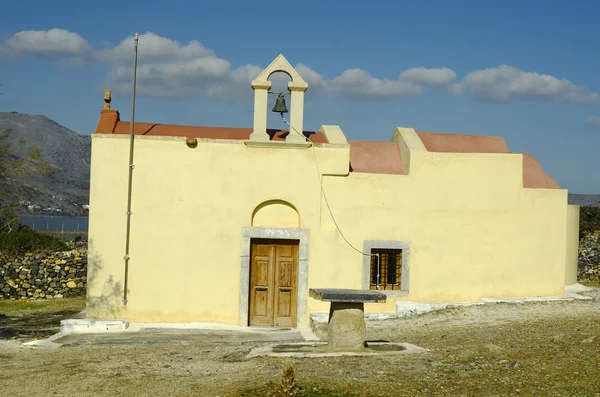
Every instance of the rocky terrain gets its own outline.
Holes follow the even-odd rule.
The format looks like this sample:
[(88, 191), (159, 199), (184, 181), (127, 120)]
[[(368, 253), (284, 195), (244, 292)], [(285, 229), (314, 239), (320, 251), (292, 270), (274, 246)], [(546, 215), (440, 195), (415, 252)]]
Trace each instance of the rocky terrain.
[(23, 214), (57, 215), (68, 216), (87, 216), (87, 208), (89, 196), (89, 185), (91, 140), (89, 135), (82, 135), (66, 128), (44, 116), (24, 114), (13, 112), (0, 112), (0, 131), (9, 131), (9, 137), (3, 144), (10, 144), (11, 155), (21, 158), (27, 154), (27, 148), (19, 145), (20, 139), (39, 148), (42, 160), (47, 162), (52, 167), (53, 171), (17, 181), (16, 189), (22, 196), (15, 198), (15, 194), (0, 196), (0, 202), (18, 199), (19, 203), (19, 211)]

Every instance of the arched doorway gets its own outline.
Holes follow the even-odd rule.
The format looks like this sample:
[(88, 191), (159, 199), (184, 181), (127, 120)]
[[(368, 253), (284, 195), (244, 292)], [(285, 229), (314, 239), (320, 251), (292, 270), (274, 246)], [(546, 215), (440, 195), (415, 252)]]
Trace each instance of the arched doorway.
[(258, 205), (252, 213), (252, 227), (243, 228), (243, 239), (240, 286), (240, 325), (245, 326), (255, 325), (293, 327), (307, 325), (308, 269), (308, 230), (299, 228), (299, 213), (293, 205), (282, 200), (269, 200)]

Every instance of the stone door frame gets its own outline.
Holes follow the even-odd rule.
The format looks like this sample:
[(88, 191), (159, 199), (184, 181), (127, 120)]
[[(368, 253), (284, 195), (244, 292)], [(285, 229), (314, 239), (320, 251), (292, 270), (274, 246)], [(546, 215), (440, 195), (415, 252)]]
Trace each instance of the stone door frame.
[(309, 229), (295, 228), (245, 227), (242, 230), (242, 245), (240, 275), (239, 318), (238, 325), (244, 327), (248, 327), (249, 313), (250, 262), (251, 239), (266, 239), (299, 240), (298, 255), (297, 296), (297, 305), (296, 328), (304, 328), (308, 327), (308, 311), (307, 307), (308, 297), (308, 253)]

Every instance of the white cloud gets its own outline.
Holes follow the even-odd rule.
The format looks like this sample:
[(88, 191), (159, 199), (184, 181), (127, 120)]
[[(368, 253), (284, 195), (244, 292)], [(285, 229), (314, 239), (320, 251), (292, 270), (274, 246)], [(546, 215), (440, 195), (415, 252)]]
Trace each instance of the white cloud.
[(421, 84), (437, 87), (446, 87), (453, 83), (456, 79), (456, 73), (452, 70), (448, 68), (429, 68), (419, 67), (406, 70), (400, 74), (401, 79)]
[[(182, 44), (152, 33), (147, 33), (140, 36), (138, 47), (137, 87), (139, 93), (154, 96), (182, 96), (198, 94), (221, 99), (252, 99), (251, 81), (259, 75), (263, 68), (255, 65), (245, 65), (232, 69), (229, 62), (216, 56), (214, 51), (208, 49), (197, 41)], [(309, 95), (324, 93), (334, 96), (344, 96), (354, 98), (385, 98), (421, 94), (425, 85), (440, 87), (454, 81), (455, 73), (448, 68), (433, 69), (417, 68), (406, 71), (397, 80), (379, 79), (360, 69), (350, 69), (333, 79), (328, 80), (305, 64), (297, 64), (296, 69), (310, 85)], [(129, 37), (114, 47), (96, 52), (96, 58), (112, 66), (107, 85), (117, 92), (130, 92), (133, 71), (131, 66), (133, 51), (133, 37)], [(274, 91), (285, 90), (289, 77), (282, 74), (275, 74), (271, 77)]]
[(263, 68), (253, 65), (244, 65), (236, 68), (227, 74), (225, 78), (221, 80), (218, 84), (214, 84), (207, 88), (205, 91), (206, 96), (220, 99), (239, 100), (239, 99), (251, 101), (253, 97), (253, 92), (250, 87), (251, 81), (257, 77), (262, 72)]
[[(201, 58), (182, 62), (175, 61), (164, 63), (138, 64), (136, 75), (138, 92), (143, 95), (171, 97), (183, 96), (193, 94), (208, 88), (213, 84), (226, 79), (228, 75), (229, 64), (225, 61), (215, 58)], [(108, 77), (107, 86), (114, 86), (115, 92), (130, 92), (133, 75), (133, 67), (114, 65)]]
[(596, 127), (600, 127), (600, 116), (588, 116), (586, 119), (586, 123), (591, 126)]
[(45, 31), (21, 31), (8, 38), (2, 45), (2, 52), (10, 56), (16, 57), (27, 54), (36, 55), (51, 55), (62, 56), (69, 55), (73, 56), (78, 55), (83, 55), (91, 50), (87, 40), (75, 33), (62, 29), (55, 28)]
[(452, 70), (448, 68), (429, 68), (419, 67), (406, 70), (400, 73), (397, 79), (383, 79), (374, 77), (366, 71), (362, 69), (351, 69), (347, 70), (337, 77), (331, 80), (325, 80), (318, 74), (318, 82), (324, 86), (326, 91), (331, 95), (338, 96), (343, 96), (360, 99), (369, 98), (389, 98), (420, 95), (424, 93), (425, 87), (443, 88), (447, 88), (456, 80), (456, 73)]
[[(141, 63), (163, 63), (168, 60), (173, 61), (182, 61), (186, 60), (191, 61), (199, 58), (214, 57), (214, 52), (206, 48), (199, 42), (195, 40), (191, 41), (187, 44), (183, 45), (178, 42), (158, 35), (151, 32), (148, 32), (139, 36), (138, 49), (138, 61)], [(96, 57), (104, 62), (111, 64), (118, 63), (131, 63), (133, 59), (133, 47), (134, 39), (132, 35), (123, 40), (115, 47), (102, 50), (96, 52)]]
[[(222, 84), (235, 79), (237, 75), (231, 72), (231, 64), (227, 61), (216, 56), (213, 51), (206, 48), (199, 42), (195, 40), (185, 44), (149, 32), (139, 36), (138, 47), (137, 90), (140, 94), (159, 97), (179, 97), (201, 93), (219, 92), (218, 84)], [(114, 47), (96, 51), (94, 57), (99, 61), (111, 66), (106, 85), (116, 92), (130, 92), (133, 74), (134, 37), (130, 35)]]
[[(314, 95), (325, 95), (359, 100), (386, 99), (421, 95), (429, 88), (446, 91), (454, 95), (470, 93), (479, 98), (500, 102), (509, 102), (516, 98), (531, 98), (552, 99), (571, 102), (596, 102), (600, 100), (600, 96), (586, 87), (549, 75), (523, 71), (507, 65), (470, 71), (462, 81), (458, 81), (455, 71), (446, 67), (436, 68), (416, 67), (402, 71), (394, 78), (375, 77), (363, 69), (349, 69), (331, 78), (326, 78), (308, 66), (300, 63), (295, 68), (309, 84), (308, 98)], [(179, 97), (191, 95), (200, 95), (222, 99), (252, 99), (250, 82), (260, 74), (264, 67), (249, 64), (235, 67), (196, 40), (183, 43), (150, 32), (141, 35), (138, 46), (138, 93), (145, 95), (163, 97)], [(15, 34), (0, 44), (0, 55), (17, 57), (28, 54), (54, 56), (62, 64), (77, 66), (91, 61), (104, 64), (110, 67), (107, 77), (106, 87), (116, 92), (130, 93), (133, 71), (133, 36), (127, 37), (113, 46), (105, 45), (104, 49), (95, 49), (79, 34), (56, 28), (45, 31), (23, 31)], [(273, 85), (285, 89), (287, 76), (273, 75)]]
[(453, 83), (448, 86), (447, 89), (451, 94), (457, 96), (461, 94), (464, 91), (463, 86), (461, 83)]
[(481, 98), (501, 102), (509, 102), (515, 98), (540, 98), (553, 99), (570, 102), (595, 102), (599, 100), (600, 96), (583, 86), (577, 85), (566, 79), (560, 79), (550, 75), (526, 72), (507, 65), (501, 65), (495, 68), (470, 71), (461, 84), (461, 88), (471, 92)]
[(397, 80), (382, 79), (371, 76), (367, 71), (360, 69), (349, 69), (337, 77), (325, 83), (327, 92), (335, 96), (383, 98), (417, 95), (421, 94), (423, 90), (422, 86), (411, 81), (401, 79)]
[(325, 78), (321, 75), (309, 67), (300, 63), (295, 66), (296, 70), (309, 85), (312, 90), (312, 87), (320, 87), (320, 88), (324, 87), (325, 82)]

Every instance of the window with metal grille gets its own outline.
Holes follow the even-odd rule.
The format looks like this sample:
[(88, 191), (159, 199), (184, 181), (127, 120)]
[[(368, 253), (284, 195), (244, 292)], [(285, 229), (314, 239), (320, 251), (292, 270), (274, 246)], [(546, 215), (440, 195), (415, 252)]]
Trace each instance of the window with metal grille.
[(375, 290), (401, 290), (401, 281), (402, 249), (371, 249), (370, 289)]

